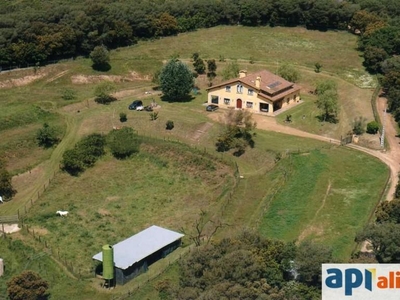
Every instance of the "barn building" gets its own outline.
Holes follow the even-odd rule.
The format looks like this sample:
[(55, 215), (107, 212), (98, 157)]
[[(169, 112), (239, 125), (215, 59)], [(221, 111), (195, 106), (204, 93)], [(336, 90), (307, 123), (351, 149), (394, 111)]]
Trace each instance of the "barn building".
[[(119, 285), (123, 285), (140, 274), (147, 271), (149, 265), (164, 257), (181, 245), (181, 238), (185, 235), (154, 225), (112, 246), (114, 254), (115, 283)], [(103, 262), (103, 252), (100, 252), (93, 256), (93, 259), (97, 261)]]

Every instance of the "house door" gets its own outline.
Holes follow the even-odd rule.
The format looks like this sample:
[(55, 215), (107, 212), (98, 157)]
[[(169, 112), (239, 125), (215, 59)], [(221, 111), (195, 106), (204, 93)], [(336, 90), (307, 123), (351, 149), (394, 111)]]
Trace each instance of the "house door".
[(237, 103), (236, 108), (242, 108), (242, 100), (241, 99), (237, 99)]

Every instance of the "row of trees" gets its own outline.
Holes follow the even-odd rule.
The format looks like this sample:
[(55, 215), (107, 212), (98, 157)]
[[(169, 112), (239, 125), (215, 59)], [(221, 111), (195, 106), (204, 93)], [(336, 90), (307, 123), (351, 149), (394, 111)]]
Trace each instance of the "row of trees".
[(332, 251), (324, 246), (312, 243), (308, 241), (298, 245), (265, 239), (254, 233), (245, 231), (233, 238), (228, 238), (197, 248), (185, 259), (180, 264), (180, 277), (179, 286), (175, 286), (167, 280), (160, 281), (155, 285), (162, 299), (320, 299), (320, 285), (321, 263), (332, 262)]
[[(134, 44), (138, 39), (159, 37), (224, 24), (231, 25), (242, 24), (248, 26), (270, 25), (293, 26), (302, 25), (308, 28), (323, 30), (330, 29), (345, 29), (354, 13), (362, 9), (375, 8), (364, 1), (343, 1), (321, 0), (317, 1), (301, 0), (266, 0), (262, 1), (248, 0), (191, 0), (157, 1), (156, 6), (149, 0), (107, 1), (87, 1), (71, 4), (66, 1), (58, 1), (56, 5), (52, 5), (52, 1), (43, 1), (32, 3), (25, 1), (17, 2), (7, 1), (0, 4), (0, 66), (33, 64), (78, 55), (88, 55), (97, 46), (103, 45), (109, 49)], [(392, 5), (393, 9), (378, 12), (392, 14), (396, 7)]]
[[(358, 47), (363, 53), (365, 67), (371, 72), (377, 74), (385, 94), (388, 100), (388, 108), (393, 114), (397, 122), (400, 122), (400, 59), (398, 56), (400, 53), (400, 21), (398, 11), (398, 4), (395, 8), (392, 1), (383, 1), (375, 2), (375, 7), (366, 5), (369, 1), (360, 1), (361, 5), (364, 9), (355, 13), (350, 23), (350, 28), (360, 36)], [(390, 12), (391, 8), (394, 11)], [(397, 14), (392, 13), (397, 11)]]

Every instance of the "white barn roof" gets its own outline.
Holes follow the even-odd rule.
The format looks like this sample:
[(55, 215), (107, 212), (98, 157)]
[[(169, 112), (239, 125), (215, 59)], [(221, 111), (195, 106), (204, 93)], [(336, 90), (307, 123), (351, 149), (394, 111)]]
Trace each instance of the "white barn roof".
[[(148, 256), (168, 245), (183, 237), (185, 235), (154, 225), (118, 243), (113, 246), (114, 254), (114, 263), (117, 268), (125, 269)], [(93, 256), (94, 260), (102, 261), (102, 251)]]

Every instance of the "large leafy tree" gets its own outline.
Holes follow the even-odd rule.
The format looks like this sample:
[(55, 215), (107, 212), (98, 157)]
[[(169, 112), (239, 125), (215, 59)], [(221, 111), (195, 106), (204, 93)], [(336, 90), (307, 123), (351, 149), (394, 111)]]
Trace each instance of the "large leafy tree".
[(159, 76), (160, 86), (165, 98), (171, 101), (182, 100), (188, 96), (194, 84), (193, 75), (191, 71), (186, 64), (177, 59), (171, 59), (164, 67), (161, 71)]
[(256, 122), (253, 121), (252, 114), (248, 111), (236, 110), (230, 110), (226, 112), (225, 119), (225, 125), (217, 139), (216, 146), (217, 151), (222, 152), (229, 151), (230, 149), (234, 149), (233, 155), (238, 156), (243, 154), (247, 146), (254, 147), (255, 143), (253, 139), (253, 132), (256, 127)]
[[(381, 223), (391, 222), (394, 223), (400, 223), (400, 199), (394, 199), (396, 200), (388, 201), (384, 201), (379, 204), (377, 208), (375, 213), (376, 217), (376, 222)], [(397, 185), (396, 189), (396, 193), (395, 196), (397, 194), (399, 185)]]
[(10, 173), (6, 170), (5, 163), (1, 158), (0, 160), (0, 196), (4, 197), (4, 199), (10, 199), (15, 195), (17, 191), (13, 188), (12, 183), (12, 177)]
[(321, 263), (327, 263), (332, 262), (332, 250), (328, 247), (321, 244), (316, 244), (308, 240), (303, 242), (298, 246), (296, 255), (295, 264), (296, 269), (299, 273), (300, 281), (315, 286), (319, 286), (321, 281), (320, 274), (321, 276)]
[(105, 71), (109, 70), (111, 67), (109, 63), (110, 62), (110, 58), (109, 53), (106, 47), (102, 45), (103, 46), (96, 46), (90, 54), (90, 57), (93, 63), (92, 67), (96, 70)]
[(321, 120), (324, 121), (333, 122), (333, 123), (337, 122), (337, 118), (339, 111), (338, 96), (336, 83), (332, 81), (328, 80), (323, 82), (318, 83), (315, 91), (318, 96), (316, 103), (317, 107), (322, 111)]
[(39, 274), (33, 271), (27, 270), (16, 276), (7, 282), (7, 290), (8, 296), (10, 300), (42, 300), (47, 299), (49, 295), (47, 291), (48, 291), (49, 286), (48, 282), (41, 278)]
[(300, 78), (300, 74), (298, 70), (293, 66), (286, 63), (284, 63), (279, 67), (277, 72), (279, 76), (280, 76), (286, 80), (292, 82), (297, 82)]

